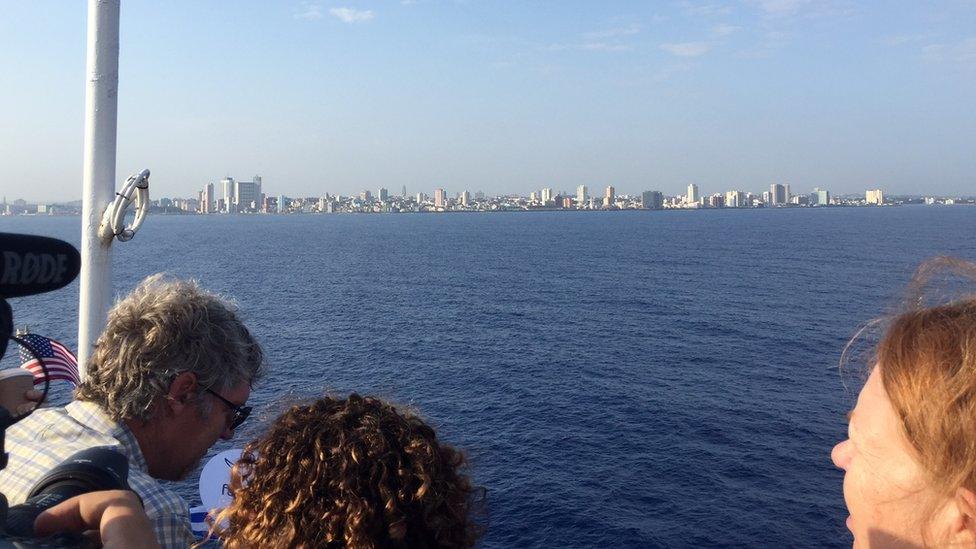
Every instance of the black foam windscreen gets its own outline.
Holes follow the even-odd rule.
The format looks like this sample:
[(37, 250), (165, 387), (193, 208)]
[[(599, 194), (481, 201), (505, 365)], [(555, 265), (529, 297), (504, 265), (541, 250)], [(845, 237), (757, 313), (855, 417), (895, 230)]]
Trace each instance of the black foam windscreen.
[(80, 271), (81, 259), (78, 250), (68, 242), (48, 237), (7, 233), (0, 233), (0, 298), (20, 297), (37, 294), (62, 288), (74, 280)]

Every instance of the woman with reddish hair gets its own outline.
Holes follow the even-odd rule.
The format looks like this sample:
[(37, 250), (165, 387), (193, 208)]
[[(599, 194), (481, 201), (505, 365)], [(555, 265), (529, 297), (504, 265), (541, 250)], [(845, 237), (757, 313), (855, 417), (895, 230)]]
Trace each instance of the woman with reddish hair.
[(415, 415), (376, 398), (353, 394), (347, 398), (322, 398), (310, 404), (294, 406), (280, 416), (264, 434), (247, 445), (232, 471), (230, 488), (235, 500), (219, 514), (217, 533), (226, 547), (309, 547), (383, 548), (388, 547), (447, 548), (471, 547), (482, 531), (472, 518), (481, 497), (462, 470), (466, 460), (460, 452), (438, 440), (432, 428)]
[[(850, 515), (846, 523), (854, 535), (855, 547), (976, 546), (976, 297), (970, 296), (939, 305), (922, 307), (920, 297), (910, 300), (915, 305), (893, 319), (877, 347), (872, 368), (849, 419), (848, 438), (833, 447), (832, 462), (844, 472), (844, 496)], [(922, 265), (912, 282), (918, 296), (934, 274), (947, 271), (976, 282), (976, 265), (953, 259), (941, 258)]]

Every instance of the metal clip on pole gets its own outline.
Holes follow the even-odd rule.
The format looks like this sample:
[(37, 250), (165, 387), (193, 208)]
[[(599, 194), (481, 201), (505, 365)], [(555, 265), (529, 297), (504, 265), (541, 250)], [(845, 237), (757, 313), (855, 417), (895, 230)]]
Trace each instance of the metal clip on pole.
[[(148, 190), (150, 170), (144, 169), (138, 174), (129, 177), (122, 191), (116, 193), (115, 201), (105, 210), (99, 230), (99, 235), (107, 244), (113, 237), (123, 242), (131, 240), (143, 222), (149, 206), (149, 194)], [(135, 218), (130, 226), (124, 226), (125, 216), (129, 206), (135, 201)]]

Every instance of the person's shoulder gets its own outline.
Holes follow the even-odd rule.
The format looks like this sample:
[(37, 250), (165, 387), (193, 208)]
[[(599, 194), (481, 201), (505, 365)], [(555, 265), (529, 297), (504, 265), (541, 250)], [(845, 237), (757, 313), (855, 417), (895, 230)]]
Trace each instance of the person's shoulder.
[(160, 517), (176, 515), (189, 521), (189, 510), (188, 505), (183, 498), (146, 473), (138, 470), (130, 470), (128, 481), (130, 487), (142, 500), (147, 515), (152, 519)]
[(29, 433), (32, 434), (40, 432), (49, 426), (69, 422), (74, 424), (64, 407), (50, 407), (48, 408), (40, 408), (34, 411), (24, 418), (19, 420), (13, 425), (6, 430), (7, 437), (16, 436)]
[(7, 429), (6, 434), (7, 440), (17, 444), (43, 443), (46, 447), (56, 442), (60, 444), (67, 443), (63, 448), (76, 447), (80, 448), (96, 446), (116, 446), (118, 442), (108, 429), (114, 424), (107, 421), (91, 408), (94, 404), (74, 402), (64, 407), (41, 408), (37, 410)]

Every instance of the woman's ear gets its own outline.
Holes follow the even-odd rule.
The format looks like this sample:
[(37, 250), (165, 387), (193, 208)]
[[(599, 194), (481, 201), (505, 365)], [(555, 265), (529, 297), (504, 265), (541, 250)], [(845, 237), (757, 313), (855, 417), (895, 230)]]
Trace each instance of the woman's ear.
[(966, 488), (961, 487), (957, 489), (954, 499), (957, 515), (953, 521), (951, 533), (954, 539), (964, 540), (973, 543), (976, 539), (976, 493)]

